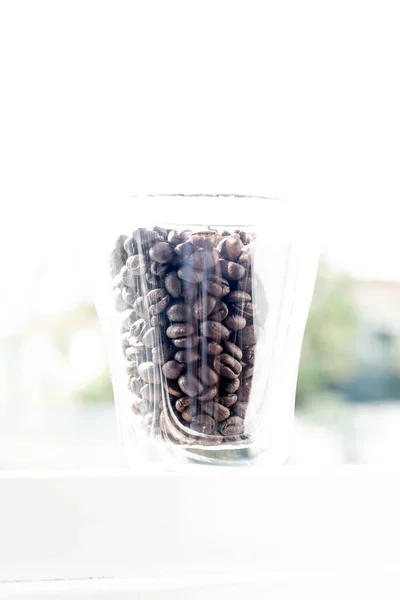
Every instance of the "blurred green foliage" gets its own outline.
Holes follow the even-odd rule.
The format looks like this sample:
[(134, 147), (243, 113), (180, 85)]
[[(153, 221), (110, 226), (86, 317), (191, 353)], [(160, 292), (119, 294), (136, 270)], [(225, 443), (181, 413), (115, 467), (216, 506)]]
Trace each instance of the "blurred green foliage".
[(354, 351), (359, 329), (357, 314), (352, 296), (352, 279), (340, 273), (336, 273), (325, 261), (321, 260), (319, 267), (313, 299), (311, 305), (304, 338), (299, 369), (297, 389), (297, 402), (299, 406), (304, 405), (320, 391), (328, 389), (332, 386), (345, 386), (354, 374), (357, 363), (357, 357)]

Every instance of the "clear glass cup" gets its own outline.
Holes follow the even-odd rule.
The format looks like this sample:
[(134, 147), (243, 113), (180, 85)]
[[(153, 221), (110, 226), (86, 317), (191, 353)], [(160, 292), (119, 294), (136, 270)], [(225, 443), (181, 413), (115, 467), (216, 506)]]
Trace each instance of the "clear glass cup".
[(315, 280), (318, 256), (301, 210), (288, 202), (260, 197), (232, 195), (160, 195), (132, 197), (128, 202), (115, 205), (109, 220), (109, 233), (104, 241), (103, 274), (97, 300), (98, 313), (107, 337), (114, 393), (122, 444), (128, 464), (160, 460), (169, 465), (194, 461), (207, 464), (246, 464), (260, 461), (267, 464), (282, 464), (290, 452), (298, 365), (303, 335)]

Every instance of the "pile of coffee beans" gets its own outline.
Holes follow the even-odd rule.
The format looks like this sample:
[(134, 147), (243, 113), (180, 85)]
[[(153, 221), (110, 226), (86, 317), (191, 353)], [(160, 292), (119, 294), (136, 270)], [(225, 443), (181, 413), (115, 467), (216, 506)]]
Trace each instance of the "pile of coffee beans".
[(183, 444), (217, 445), (223, 443), (241, 443), (245, 440), (244, 423), (251, 390), (257, 333), (253, 320), (254, 310), (252, 287), (252, 258), (254, 241), (249, 233), (239, 230), (234, 231), (209, 229), (203, 231), (175, 230), (154, 227), (154, 229), (137, 228), (130, 236), (120, 235), (110, 256), (111, 274), (113, 278), (116, 310), (121, 313), (120, 328), (129, 388), (133, 394), (133, 412), (141, 417), (143, 426), (149, 434)]

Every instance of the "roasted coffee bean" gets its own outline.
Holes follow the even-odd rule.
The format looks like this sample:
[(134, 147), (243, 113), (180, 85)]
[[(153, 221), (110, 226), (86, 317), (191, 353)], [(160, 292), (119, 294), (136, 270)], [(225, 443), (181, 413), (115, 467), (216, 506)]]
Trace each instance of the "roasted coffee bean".
[(125, 259), (123, 255), (114, 248), (109, 256), (109, 263), (112, 277), (116, 276), (120, 273), (123, 268), (125, 263)]
[(150, 269), (151, 273), (155, 276), (159, 277), (163, 277), (166, 273), (168, 269), (168, 264), (162, 264), (158, 262), (154, 261), (151, 264)]
[(229, 329), (237, 331), (243, 329), (247, 324), (246, 319), (243, 317), (239, 315), (228, 315), (228, 317), (224, 320), (223, 324)]
[(154, 226), (153, 229), (153, 231), (157, 232), (161, 238), (166, 239), (168, 234), (167, 229), (158, 226)]
[(177, 322), (186, 322), (192, 320), (192, 311), (190, 305), (186, 303), (182, 302), (177, 303), (172, 305), (167, 309), (166, 314), (170, 321)]
[(149, 247), (155, 243), (162, 240), (161, 236), (155, 231), (149, 229), (141, 228), (137, 228), (132, 234), (132, 236), (136, 242), (139, 249), (143, 247)]
[(214, 358), (213, 365), (215, 370), (221, 375), (226, 378), (235, 379), (242, 372), (242, 368), (239, 362), (229, 354), (223, 353), (222, 354)]
[(127, 256), (131, 256), (137, 254), (138, 250), (137, 249), (137, 245), (134, 239), (134, 238), (131, 237), (126, 239), (124, 243), (124, 248), (127, 254)]
[(122, 297), (126, 304), (130, 306), (133, 306), (136, 298), (131, 289), (127, 288), (124, 287), (122, 290)]
[(161, 379), (159, 366), (154, 364), (153, 362), (144, 362), (139, 365), (139, 372), (142, 379), (147, 383), (151, 383), (156, 384), (160, 383)]
[(206, 435), (213, 434), (215, 430), (215, 422), (213, 418), (208, 415), (201, 414), (194, 417), (193, 418), (190, 426), (192, 430), (197, 431), (195, 432), (206, 434)]
[(139, 318), (134, 321), (130, 328), (130, 337), (134, 337), (136, 341), (142, 341), (142, 338), (147, 329), (146, 321), (142, 318)]
[(234, 416), (227, 419), (221, 426), (220, 430), (222, 435), (227, 436), (238, 435), (242, 433), (244, 428), (244, 423), (243, 419), (237, 416)]
[(152, 290), (145, 296), (144, 305), (147, 309), (150, 316), (156, 315), (164, 311), (168, 305), (169, 301), (169, 297), (165, 290), (161, 288), (157, 288)]
[(251, 296), (247, 292), (239, 290), (233, 290), (235, 291), (231, 291), (225, 298), (224, 301), (228, 303), (243, 304), (244, 304), (251, 301)]
[(197, 346), (199, 339), (197, 335), (192, 335), (192, 336), (177, 338), (173, 340), (173, 343), (175, 347), (180, 349), (185, 348), (191, 348)]
[(247, 269), (249, 269), (252, 263), (252, 255), (253, 249), (251, 245), (247, 245), (245, 246), (244, 246), (240, 255), (238, 259), (238, 263)]
[(246, 272), (245, 268), (241, 265), (235, 262), (222, 259), (218, 263), (220, 267), (222, 276), (229, 280), (235, 281), (243, 278)]
[(190, 373), (186, 373), (181, 375), (178, 380), (178, 384), (181, 389), (185, 395), (192, 397), (196, 396), (197, 394), (201, 394), (203, 390), (203, 386), (196, 376)]
[(187, 282), (183, 282), (184, 284), (182, 291), (182, 295), (184, 298), (186, 303), (191, 303), (198, 297), (199, 293), (199, 288), (198, 284), (192, 284)]
[(166, 362), (162, 368), (163, 372), (167, 378), (172, 379), (178, 379), (178, 378), (182, 373), (184, 369), (185, 368), (183, 364), (178, 362), (174, 360), (169, 360), (171, 361)]
[(251, 277), (244, 277), (243, 279), (239, 281), (237, 285), (239, 290), (244, 291), (249, 294), (252, 294), (252, 281)]
[(139, 395), (140, 395), (140, 390), (143, 382), (142, 382), (141, 378), (136, 376), (137, 377), (131, 377), (129, 380), (129, 388), (134, 394)]
[(221, 322), (228, 316), (229, 312), (227, 305), (223, 302), (218, 302), (215, 307), (211, 314), (209, 316), (209, 320), (213, 320), (216, 321)]
[(158, 242), (151, 247), (149, 252), (150, 258), (158, 263), (165, 264), (169, 262), (172, 258), (174, 252), (172, 246), (168, 242), (162, 241)]
[(162, 365), (168, 360), (173, 358), (175, 352), (175, 348), (162, 344), (164, 345), (159, 345), (151, 349), (152, 361), (158, 365)]
[(254, 372), (254, 367), (252, 366), (246, 366), (242, 371), (242, 379), (244, 380), (252, 377)]
[(195, 403), (197, 401), (196, 400), (187, 396), (184, 396), (176, 401), (175, 406), (175, 407), (178, 412), (182, 412), (189, 406)]
[(218, 298), (223, 297), (229, 294), (230, 289), (228, 281), (217, 275), (212, 275), (207, 278), (203, 283), (203, 289), (212, 295)]
[(205, 402), (201, 404), (201, 410), (205, 413), (211, 416), (217, 422), (223, 421), (230, 417), (230, 410), (225, 406), (217, 402)]
[(119, 273), (121, 284), (128, 287), (128, 288), (132, 288), (135, 284), (136, 277), (134, 273), (134, 272), (125, 265), (123, 265)]
[(242, 304), (231, 304), (230, 307), (231, 313), (234, 314), (239, 315), (247, 320), (248, 323), (252, 323), (255, 310), (254, 304), (250, 302)]
[(202, 248), (206, 248), (210, 249), (214, 247), (218, 244), (220, 237), (217, 231), (209, 230), (194, 233), (189, 237), (190, 241), (194, 246)]
[(138, 341), (137, 340), (136, 338), (132, 337), (129, 340), (130, 347), (132, 348), (132, 354), (133, 354), (139, 358), (137, 359), (142, 359), (143, 355), (144, 355), (145, 347), (143, 343)]
[(190, 423), (197, 414), (197, 408), (196, 403), (192, 403), (194, 404), (191, 404), (187, 407), (185, 409), (182, 413), (182, 417), (186, 422)]
[(241, 332), (242, 338), (242, 342), (244, 346), (252, 345), (256, 344), (257, 338), (257, 333), (254, 325), (247, 325)]
[(194, 327), (192, 323), (178, 323), (169, 326), (166, 331), (166, 335), (171, 339), (190, 336), (194, 333)]
[(227, 407), (228, 408), (232, 406), (236, 403), (237, 399), (237, 395), (235, 394), (225, 394), (227, 395), (220, 396), (218, 400), (219, 400), (219, 403)]
[(150, 273), (146, 273), (145, 278), (145, 279), (147, 283), (147, 289), (153, 290), (159, 288), (160, 284), (160, 278), (159, 278), (155, 276)]
[(179, 386), (177, 381), (175, 380), (166, 380), (164, 383), (164, 387), (168, 392), (170, 395), (176, 398), (179, 398), (183, 396), (183, 393)]
[(243, 244), (246, 245), (250, 243), (251, 242), (251, 238), (249, 234), (247, 232), (237, 229), (239, 230), (235, 230), (235, 233), (238, 234)]
[(212, 400), (216, 397), (218, 393), (218, 389), (216, 385), (209, 388), (197, 396), (197, 400), (200, 402), (206, 402)]
[(190, 241), (186, 241), (180, 244), (178, 244), (175, 248), (175, 252), (178, 257), (180, 257), (181, 262), (186, 262), (190, 256), (194, 253), (196, 247), (192, 245)]
[(136, 314), (134, 310), (130, 309), (129, 309), (121, 313), (121, 325), (122, 331), (126, 331), (129, 330), (136, 319)]
[(249, 365), (254, 365), (255, 357), (255, 347), (254, 345), (252, 346), (247, 346), (243, 351), (243, 360)]
[(125, 331), (125, 332), (121, 334), (121, 337), (122, 347), (124, 351), (129, 345), (130, 333)]
[(200, 326), (200, 330), (202, 334), (206, 337), (214, 340), (218, 342), (222, 340), (227, 340), (230, 334), (230, 332), (225, 326), (220, 323), (216, 321), (204, 321)]
[(239, 361), (242, 359), (242, 354), (243, 356), (242, 350), (236, 345), (229, 341), (225, 341), (227, 342), (224, 342), (224, 349), (226, 353), (230, 355), (234, 358)]
[(156, 344), (160, 342), (161, 337), (160, 332), (157, 328), (153, 327), (150, 327), (143, 336), (142, 341), (144, 345), (148, 348), (152, 348), (156, 346)]
[(183, 363), (193, 363), (199, 360), (200, 356), (196, 348), (187, 348), (178, 351), (175, 353), (174, 358), (177, 361)]
[(145, 307), (144, 298), (143, 296), (139, 296), (136, 300), (133, 306), (133, 308), (136, 313), (140, 318), (145, 319), (146, 319), (147, 315), (148, 315), (147, 311)]
[(183, 230), (185, 231), (180, 231), (178, 232), (174, 230), (171, 230), (168, 234), (168, 242), (174, 246), (176, 246), (183, 243), (184, 242), (189, 239), (190, 232)]
[(213, 311), (217, 302), (216, 298), (210, 295), (201, 296), (194, 302), (193, 309), (193, 314), (196, 319), (206, 319), (209, 314)]
[(177, 275), (176, 271), (172, 271), (165, 276), (165, 286), (170, 295), (175, 298), (179, 297), (181, 295), (182, 287), (181, 279)]
[(199, 369), (199, 375), (200, 379), (205, 385), (209, 386), (213, 386), (217, 384), (219, 379), (219, 377), (217, 373), (210, 367), (206, 365), (202, 365)]
[(153, 315), (150, 319), (150, 323), (152, 327), (166, 328), (169, 324), (168, 320), (165, 315), (161, 314)]
[(187, 260), (187, 264), (196, 269), (202, 270), (212, 268), (218, 263), (219, 257), (217, 250), (209, 250), (198, 248), (189, 256)]
[(137, 254), (132, 256), (127, 259), (126, 264), (127, 269), (132, 272), (135, 277), (138, 277), (146, 273), (146, 262), (143, 256)]
[(137, 377), (139, 376), (138, 365), (136, 361), (132, 361), (130, 360), (126, 365), (125, 370), (127, 374), (127, 375)]
[(240, 381), (238, 378), (231, 380), (228, 379), (221, 381), (221, 389), (223, 390), (224, 394), (232, 394), (236, 392), (239, 389), (240, 385)]
[(182, 279), (193, 283), (197, 283), (201, 281), (203, 277), (203, 271), (197, 270), (191, 267), (191, 266), (186, 265), (184, 266), (178, 270), (178, 276)]
[(221, 345), (214, 341), (206, 344), (206, 352), (212, 356), (216, 356), (222, 353), (223, 349)]
[(162, 394), (161, 389), (159, 385), (144, 384), (140, 389), (140, 393), (143, 399), (148, 400), (151, 404), (158, 403), (161, 398), (162, 398)]
[(238, 234), (232, 234), (222, 239), (218, 246), (218, 250), (221, 257), (230, 261), (236, 261), (242, 252), (243, 244)]
[(232, 408), (232, 412), (236, 415), (243, 419), (244, 419), (247, 411), (248, 406), (248, 402), (245, 402), (241, 401), (235, 403)]
[(137, 356), (137, 353), (133, 347), (129, 346), (125, 351), (125, 356), (128, 361), (131, 361), (136, 360)]
[(238, 391), (238, 396), (241, 402), (242, 401), (248, 401), (250, 397), (252, 383), (252, 379), (250, 378), (248, 379), (243, 379), (240, 388)]

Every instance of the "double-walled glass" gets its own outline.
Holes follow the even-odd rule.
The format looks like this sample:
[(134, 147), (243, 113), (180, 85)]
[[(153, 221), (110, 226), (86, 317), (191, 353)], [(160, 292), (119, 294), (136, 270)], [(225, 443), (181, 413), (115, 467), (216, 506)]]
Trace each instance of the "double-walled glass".
[(280, 464), (289, 453), (299, 355), (315, 278), (317, 255), (302, 224), (301, 213), (288, 203), (264, 198), (231, 195), (201, 196), (172, 195), (135, 197), (114, 210), (110, 216), (109, 239), (105, 241), (103, 286), (98, 299), (99, 314), (107, 335), (115, 399), (122, 443), (129, 463), (157, 459), (168, 461), (194, 460), (214, 464), (245, 463), (263, 457), (268, 464)]

